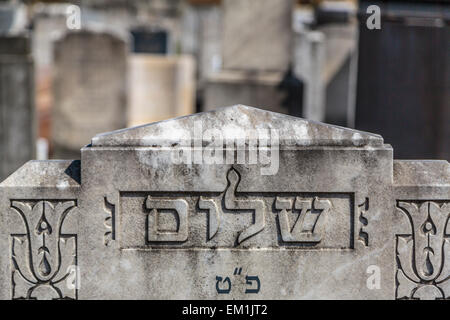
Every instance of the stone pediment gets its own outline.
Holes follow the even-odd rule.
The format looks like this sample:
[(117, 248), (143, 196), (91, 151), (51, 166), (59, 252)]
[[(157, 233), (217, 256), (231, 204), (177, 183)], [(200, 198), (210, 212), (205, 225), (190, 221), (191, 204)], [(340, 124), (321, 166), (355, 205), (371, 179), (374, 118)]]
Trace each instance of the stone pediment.
[(168, 147), (177, 144), (186, 145), (186, 141), (192, 142), (202, 136), (197, 133), (201, 132), (204, 136), (207, 129), (214, 130), (213, 135), (219, 134), (224, 140), (241, 138), (251, 132), (276, 130), (279, 140), (280, 146), (298, 146), (305, 147), (309, 146), (354, 147), (383, 147), (383, 138), (379, 135), (295, 117), (263, 110), (242, 105), (236, 105), (215, 110), (153, 123), (145, 125), (99, 134), (92, 139), (92, 147)]

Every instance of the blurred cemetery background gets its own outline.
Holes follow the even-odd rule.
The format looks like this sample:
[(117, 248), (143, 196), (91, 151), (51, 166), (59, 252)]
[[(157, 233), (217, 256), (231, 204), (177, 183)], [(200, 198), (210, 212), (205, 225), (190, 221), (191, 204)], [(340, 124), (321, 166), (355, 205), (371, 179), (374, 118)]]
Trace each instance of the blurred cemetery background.
[[(90, 143), (91, 137), (98, 133), (162, 120), (240, 103), (305, 118), (381, 134), (394, 147), (396, 159), (450, 159), (450, 58), (449, 7), (443, 1), (285, 0), (92, 0), (64, 1), (0, 0), (0, 181), (30, 159), (78, 159), (80, 147)], [(370, 30), (366, 25), (369, 5), (378, 5), (381, 9), (381, 29)]]

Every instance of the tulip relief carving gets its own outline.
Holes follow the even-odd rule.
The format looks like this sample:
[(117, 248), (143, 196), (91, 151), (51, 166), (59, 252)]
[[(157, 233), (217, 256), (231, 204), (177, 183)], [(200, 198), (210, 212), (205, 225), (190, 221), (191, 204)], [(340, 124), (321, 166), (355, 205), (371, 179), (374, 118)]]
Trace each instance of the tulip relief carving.
[(396, 299), (450, 299), (450, 236), (447, 231), (448, 224), (450, 213), (450, 202), (445, 203), (438, 201), (397, 201), (397, 210), (400, 210), (408, 220), (411, 226), (411, 231), (407, 234), (397, 235), (396, 252), (397, 262), (396, 285)]
[(62, 226), (67, 216), (76, 205), (76, 201), (43, 200), (41, 201), (11, 201), (11, 208), (20, 215), (26, 234), (11, 234), (11, 252), (12, 262), (11, 266), (12, 294), (12, 299), (77, 299), (77, 289), (70, 280), (76, 267), (77, 240), (76, 235), (62, 233)]

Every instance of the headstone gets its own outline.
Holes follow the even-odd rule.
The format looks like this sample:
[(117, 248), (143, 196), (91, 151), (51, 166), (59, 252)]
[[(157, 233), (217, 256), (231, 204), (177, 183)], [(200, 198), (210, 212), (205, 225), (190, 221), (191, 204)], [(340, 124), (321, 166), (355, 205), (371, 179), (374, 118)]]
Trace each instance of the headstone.
[(128, 126), (134, 126), (190, 114), (195, 113), (195, 61), (191, 56), (187, 55), (165, 56), (161, 55), (139, 54), (133, 54), (128, 57), (129, 63), (129, 93)]
[(450, 213), (450, 164), (446, 161), (394, 161), (392, 148), (378, 135), (325, 124), (239, 105), (214, 111), (97, 135), (82, 151), (81, 161), (30, 161), (0, 185), (0, 252), (0, 298), (145, 299), (450, 299), (449, 221)]
[(293, 0), (223, 0), (223, 6), (224, 13), (223, 22), (223, 61), (225, 69), (251, 70), (264, 71), (286, 71), (291, 59), (292, 28), (291, 24), (293, 11)]
[(303, 98), (303, 117), (317, 121), (323, 121), (325, 117), (325, 105), (326, 85), (324, 82), (323, 77), (326, 61), (326, 51), (324, 33), (317, 31), (307, 31), (304, 30), (296, 32), (294, 39), (294, 73), (306, 83), (305, 88), (305, 94)]
[(353, 22), (351, 23), (330, 23), (318, 28), (326, 37), (326, 65), (324, 81), (326, 85), (325, 114), (325, 122), (340, 125), (354, 127), (354, 120), (356, 93), (357, 69), (357, 47), (358, 39), (357, 24)]
[[(217, 58), (218, 62), (218, 70), (209, 73), (206, 80), (202, 110), (212, 110), (220, 106), (241, 103), (251, 105), (257, 105), (267, 110), (285, 113), (289, 112), (285, 102), (288, 94), (279, 87), (289, 70), (292, 52), (292, 28), (291, 24), (294, 5), (292, 0), (246, 0), (242, 1), (230, 0), (224, 0), (222, 3), (223, 15), (222, 19), (223, 29), (221, 48), (222, 56)], [(298, 101), (299, 109), (303, 101)]]
[(166, 31), (162, 30), (148, 30), (145, 28), (138, 28), (130, 31), (133, 37), (133, 52), (138, 53), (167, 54), (169, 50), (169, 46), (168, 35)]
[(251, 73), (243, 71), (223, 71), (210, 75), (204, 92), (203, 111), (210, 111), (229, 104), (236, 104), (257, 105), (266, 110), (286, 113), (290, 112), (288, 108), (283, 106), (282, 103), (286, 96), (285, 92), (279, 89), (279, 85), (283, 79), (283, 74), (280, 72), (267, 72)]
[(21, 35), (19, 36), (0, 36), (0, 182), (4, 179), (27, 161), (33, 158), (35, 146), (34, 105), (34, 91), (33, 62), (30, 52), (30, 42), (27, 36)]
[(304, 29), (296, 30), (294, 40), (294, 70), (296, 75), (306, 83), (304, 99), (303, 117), (318, 121), (326, 121), (333, 124), (348, 126), (354, 126), (354, 115), (356, 88), (356, 74), (357, 52), (356, 48), (357, 38), (356, 27), (354, 23), (330, 23), (315, 28), (315, 30)]
[(54, 100), (52, 124), (52, 138), (54, 146), (54, 157), (66, 159), (72, 157), (79, 158), (79, 148), (89, 143), (90, 137), (98, 133), (118, 129), (126, 126), (126, 75), (127, 71), (126, 58), (127, 51), (126, 42), (116, 35), (111, 33), (83, 30), (78, 32), (69, 32), (55, 43), (55, 55)]
[(214, 5), (203, 4), (199, 5), (186, 5), (183, 8), (182, 20), (181, 24), (182, 28), (181, 40), (181, 48), (183, 53), (195, 56), (197, 63), (197, 90), (203, 90), (205, 82), (212, 74), (218, 71), (222, 68), (222, 55), (221, 50), (222, 28), (222, 7), (216, 4)]

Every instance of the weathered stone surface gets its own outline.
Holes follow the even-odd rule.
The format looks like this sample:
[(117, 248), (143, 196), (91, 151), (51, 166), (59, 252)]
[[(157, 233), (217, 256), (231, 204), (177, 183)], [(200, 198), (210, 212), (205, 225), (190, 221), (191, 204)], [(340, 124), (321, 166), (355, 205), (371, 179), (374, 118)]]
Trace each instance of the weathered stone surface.
[(206, 81), (204, 96), (203, 111), (210, 111), (218, 108), (222, 106), (231, 105), (241, 103), (248, 105), (257, 105), (261, 108), (270, 111), (282, 113), (288, 113), (288, 109), (282, 106), (283, 99), (285, 99), (286, 93), (277, 88), (283, 78), (282, 72), (262, 72), (254, 73), (250, 72), (233, 70), (233, 71), (226, 70), (210, 75), (207, 82)]
[(30, 54), (30, 41), (28, 37), (23, 35), (17, 36), (1, 36), (0, 39), (0, 181), (4, 179), (27, 161), (33, 158), (35, 147), (34, 106), (34, 84), (33, 61)]
[[(167, 299), (265, 299), (355, 299), (450, 298), (449, 234), (450, 198), (450, 165), (445, 161), (393, 161), (393, 149), (380, 136), (238, 105), (213, 111), (98, 135), (81, 152), (81, 162), (61, 161), (29, 162), (0, 185), (0, 251), (9, 253), (0, 255), (0, 297), (4, 299), (57, 297), (85, 299), (142, 298)], [(207, 163), (205, 155), (212, 145), (223, 147), (234, 157), (228, 162)], [(261, 160), (267, 141), (249, 139), (256, 129), (269, 135), (270, 163)], [(191, 163), (174, 161), (176, 154), (193, 152)], [(261, 171), (277, 162), (277, 169), (268, 174)], [(258, 151), (256, 164), (250, 160), (255, 145)], [(81, 281), (79, 287), (72, 286), (75, 273)]]
[(157, 121), (164, 120), (179, 116), (191, 114), (195, 112), (195, 60), (189, 55), (168, 56), (144, 54), (131, 54), (128, 59), (129, 73), (129, 86), (128, 127), (135, 126)]
[(216, 60), (223, 60), (221, 71), (218, 66), (214, 68), (216, 72), (210, 72), (206, 77), (204, 94), (203, 111), (210, 111), (223, 106), (241, 103), (249, 105), (257, 105), (263, 109), (283, 113), (289, 113), (288, 109), (283, 103), (286, 97), (286, 92), (282, 92), (279, 87), (284, 75), (292, 61), (292, 27), (293, 1), (289, 0), (226, 0), (222, 2), (223, 11), (222, 22), (223, 27), (221, 47), (222, 55), (221, 59), (217, 56)]
[(78, 158), (80, 148), (89, 143), (91, 137), (98, 133), (126, 127), (126, 76), (127, 72), (126, 59), (126, 41), (111, 33), (84, 30), (75, 32), (69, 32), (55, 43), (55, 55), (54, 100), (52, 125), (52, 140), (54, 144), (54, 156), (66, 158), (70, 156)]
[(251, 70), (258, 71), (285, 71), (289, 64), (291, 56), (291, 46), (292, 28), (291, 26), (293, 7), (294, 2), (290, 0), (223, 0), (223, 7), (224, 12), (223, 23), (223, 61), (225, 69)]

